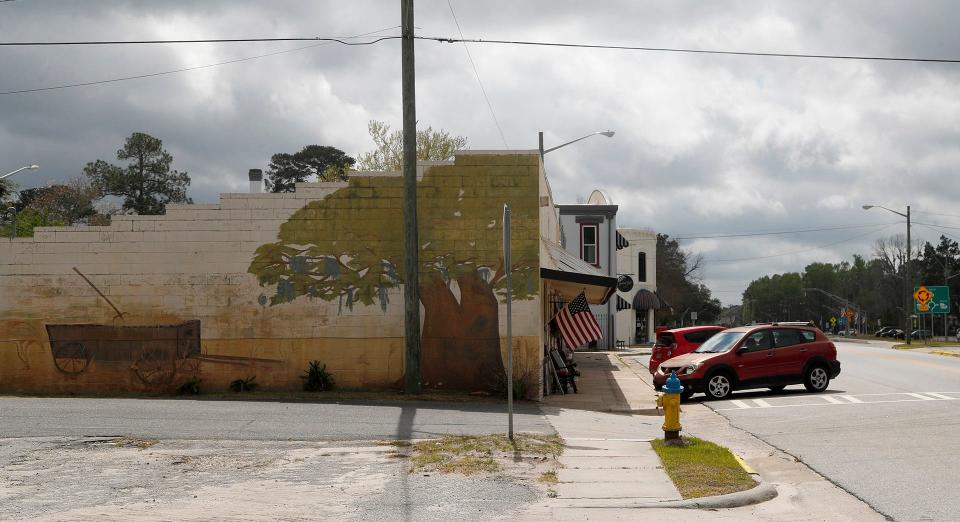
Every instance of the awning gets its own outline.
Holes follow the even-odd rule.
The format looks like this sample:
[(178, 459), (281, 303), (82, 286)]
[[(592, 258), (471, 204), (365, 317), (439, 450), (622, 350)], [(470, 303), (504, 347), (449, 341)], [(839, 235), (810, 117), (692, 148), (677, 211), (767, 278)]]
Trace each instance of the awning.
[(618, 232), (616, 234), (616, 250), (620, 250), (629, 246), (629, 242)]
[(633, 302), (633, 308), (640, 310), (660, 310), (662, 306), (661, 301), (655, 293), (646, 289), (641, 289), (634, 295)]
[(619, 295), (617, 295), (617, 303), (616, 307), (618, 312), (619, 311), (633, 308), (630, 303)]
[(603, 274), (592, 265), (583, 261), (556, 244), (541, 238), (540, 274), (542, 278), (549, 281), (550, 291), (558, 295), (566, 301), (570, 301), (583, 291), (589, 304), (605, 304), (616, 290), (617, 279)]

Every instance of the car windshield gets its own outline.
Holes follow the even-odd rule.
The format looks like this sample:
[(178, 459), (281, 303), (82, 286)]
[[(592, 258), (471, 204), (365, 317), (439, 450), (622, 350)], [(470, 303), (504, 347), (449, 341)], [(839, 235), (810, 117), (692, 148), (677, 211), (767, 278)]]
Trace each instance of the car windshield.
[(718, 353), (727, 351), (741, 339), (746, 334), (743, 332), (720, 332), (713, 336), (696, 349), (694, 353)]

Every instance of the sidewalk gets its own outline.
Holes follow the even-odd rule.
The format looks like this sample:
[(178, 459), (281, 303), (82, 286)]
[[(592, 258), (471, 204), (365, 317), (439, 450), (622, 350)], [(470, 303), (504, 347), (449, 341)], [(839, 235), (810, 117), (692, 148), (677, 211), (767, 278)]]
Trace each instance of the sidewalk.
[[(764, 484), (750, 491), (705, 499), (683, 501), (648, 441), (662, 436), (662, 419), (655, 408), (655, 395), (647, 369), (636, 361), (645, 359), (638, 349), (614, 352), (578, 352), (575, 357), (582, 375), (578, 381), (579, 393), (546, 397), (540, 409), (568, 446), (559, 461), (564, 467), (558, 474), (557, 497), (538, 504), (520, 517), (526, 520), (652, 520), (681, 519), (738, 521), (743, 520), (797, 521), (816, 520), (885, 520), (864, 503), (837, 487), (793, 457), (734, 427), (722, 416), (702, 404), (683, 404), (681, 418), (685, 435), (700, 437), (728, 447), (758, 473)], [(780, 495), (765, 503), (773, 489)]]

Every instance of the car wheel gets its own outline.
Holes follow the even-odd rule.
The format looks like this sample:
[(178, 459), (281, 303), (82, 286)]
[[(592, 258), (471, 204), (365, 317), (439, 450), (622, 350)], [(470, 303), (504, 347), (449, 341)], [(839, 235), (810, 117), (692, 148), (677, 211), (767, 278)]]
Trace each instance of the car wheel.
[(727, 399), (733, 390), (733, 384), (731, 379), (728, 374), (720, 372), (713, 375), (708, 379), (706, 390), (706, 395), (709, 399), (718, 400)]
[(785, 391), (784, 390), (786, 386), (780, 385), (776, 386), (769, 387), (770, 390), (776, 393), (781, 393), (779, 392)]
[(690, 399), (694, 394), (694, 392), (693, 391), (689, 389), (685, 389), (680, 395), (680, 397), (682, 401), (686, 401)]
[(829, 384), (830, 378), (829, 374), (824, 366), (818, 365), (810, 367), (805, 376), (804, 383), (806, 389), (811, 392), (822, 392), (826, 390)]

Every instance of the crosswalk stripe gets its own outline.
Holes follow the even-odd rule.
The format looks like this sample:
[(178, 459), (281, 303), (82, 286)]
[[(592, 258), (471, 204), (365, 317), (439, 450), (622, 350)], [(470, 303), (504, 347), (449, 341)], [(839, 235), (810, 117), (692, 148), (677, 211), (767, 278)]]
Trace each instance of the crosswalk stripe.
[(920, 399), (925, 400), (937, 400), (937, 399), (923, 395), (916, 393), (905, 393), (905, 396), (906, 395)]
[(830, 396), (822, 396), (823, 399), (828, 402), (834, 404), (847, 404), (835, 398)]
[(763, 408), (767, 408), (771, 407), (771, 404), (767, 403), (765, 400), (761, 399), (755, 399), (753, 400), (759, 407)]
[(847, 395), (843, 395), (842, 398), (850, 402), (851, 403), (855, 403), (855, 404), (859, 403), (863, 403), (863, 401), (854, 397)]
[(739, 400), (731, 400), (731, 403), (741, 409), (749, 409), (752, 407), (747, 404)]
[(948, 400), (955, 400), (958, 398), (931, 392), (925, 392), (925, 394), (934, 397), (941, 399)]

